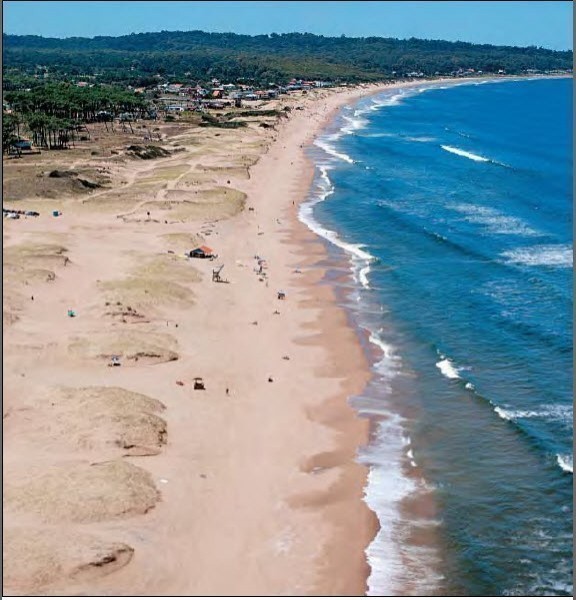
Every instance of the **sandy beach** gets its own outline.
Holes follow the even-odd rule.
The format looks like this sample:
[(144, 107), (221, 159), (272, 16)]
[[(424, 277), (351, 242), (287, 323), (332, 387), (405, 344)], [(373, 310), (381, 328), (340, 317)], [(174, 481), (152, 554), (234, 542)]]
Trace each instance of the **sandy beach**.
[[(5, 163), (5, 206), (40, 211), (40, 217), (4, 222), (4, 590), (6, 594), (199, 595), (363, 595), (368, 574), (364, 551), (376, 530), (376, 519), (361, 499), (367, 471), (353, 460), (359, 446), (367, 441), (368, 425), (348, 407), (347, 397), (360, 392), (370, 376), (366, 359), (329, 286), (323, 284), (324, 245), (297, 218), (298, 203), (306, 196), (314, 172), (303, 150), (338, 106), (378, 89), (367, 87), (315, 93), (278, 101), (293, 108), (286, 118), (270, 119), (271, 128), (258, 128), (258, 118), (239, 131), (163, 125), (161, 145), (168, 154), (146, 162), (110, 146), (97, 154), (92, 150), (106, 135), (94, 128), (91, 141), (65, 155), (51, 152)], [(203, 243), (219, 254), (215, 261), (185, 258), (184, 253)], [(86, 193), (75, 184), (85, 175), (102, 186)], [(45, 173), (64, 168), (74, 172), (51, 182)], [(212, 282), (212, 269), (222, 266), (223, 283)], [(206, 390), (193, 390), (194, 377), (202, 377)], [(59, 192), (38, 185), (68, 185)], [(122, 366), (107, 366), (115, 355)]]

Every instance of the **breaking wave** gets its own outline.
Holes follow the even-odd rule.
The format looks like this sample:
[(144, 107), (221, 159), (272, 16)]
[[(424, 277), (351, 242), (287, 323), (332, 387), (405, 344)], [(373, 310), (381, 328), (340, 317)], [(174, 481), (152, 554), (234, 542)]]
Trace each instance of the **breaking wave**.
[(318, 167), (320, 176), (318, 179), (316, 189), (310, 200), (301, 204), (298, 215), (300, 220), (311, 230), (318, 235), (346, 252), (351, 259), (352, 270), (355, 281), (359, 283), (365, 288), (369, 288), (368, 274), (370, 271), (370, 265), (375, 259), (372, 255), (364, 250), (362, 244), (355, 244), (347, 242), (341, 239), (335, 231), (323, 227), (315, 218), (313, 212), (316, 205), (324, 200), (334, 193), (334, 187), (328, 174), (330, 169), (329, 165), (322, 165)]
[(573, 473), (573, 455), (564, 454), (564, 455), (559, 454), (555, 456), (558, 464), (562, 470), (568, 473)]
[(441, 148), (446, 151), (453, 154), (464, 157), (477, 162), (495, 162), (490, 159), (470, 152), (464, 150), (456, 147), (445, 145), (441, 145)]
[(555, 245), (539, 245), (528, 247), (518, 248), (514, 250), (502, 252), (501, 256), (507, 264), (516, 264), (530, 266), (542, 266), (569, 267), (573, 267), (573, 250), (571, 245), (567, 244), (559, 244)]
[(460, 369), (448, 358), (440, 353), (440, 361), (436, 362), (436, 366), (445, 377), (449, 379), (461, 379), (460, 374)]
[(314, 142), (315, 145), (331, 156), (340, 160), (346, 162), (350, 164), (354, 164), (355, 162), (351, 157), (344, 153), (338, 151), (330, 142), (336, 141), (340, 137), (337, 135), (331, 135), (333, 136), (328, 136), (324, 139), (316, 139)]

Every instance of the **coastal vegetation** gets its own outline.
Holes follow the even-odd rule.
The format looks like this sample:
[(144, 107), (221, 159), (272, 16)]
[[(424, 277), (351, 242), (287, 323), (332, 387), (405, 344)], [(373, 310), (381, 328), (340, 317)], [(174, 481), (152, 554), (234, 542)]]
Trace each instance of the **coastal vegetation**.
[(29, 36), (3, 35), (4, 84), (6, 89), (37, 78), (82, 78), (102, 82), (118, 82), (144, 87), (157, 84), (159, 78), (176, 77), (205, 82), (214, 78), (258, 84), (287, 81), (292, 77), (354, 82), (371, 81), (404, 76), (412, 72), (425, 76), (444, 75), (473, 68), (474, 72), (519, 74), (528, 71), (570, 70), (572, 66), (572, 51), (557, 51), (533, 46), (527, 47), (502, 46), (416, 39), (332, 37), (303, 33), (276, 34), (251, 36), (228, 33), (208, 33), (200, 31), (163, 32), (141, 33), (116, 37), (100, 36), (89, 38), (76, 37), (63, 39)]
[(66, 149), (78, 139), (90, 139), (86, 124), (97, 122), (112, 123), (118, 118), (123, 130), (140, 117), (156, 119), (160, 110), (165, 121), (176, 121), (184, 111), (201, 111), (201, 118), (192, 120), (200, 127), (234, 129), (247, 126), (236, 117), (278, 117), (286, 114), (276, 110), (239, 110), (218, 115), (208, 113), (207, 108), (225, 109), (233, 102), (241, 109), (240, 96), (251, 100), (273, 97), (293, 87), (305, 94), (311, 87), (413, 78), (454, 77), (488, 74), (527, 74), (571, 70), (573, 52), (531, 47), (526, 48), (414, 39), (328, 37), (299, 33), (250, 36), (192, 31), (131, 34), (118, 37), (71, 38), (61, 39), (32, 36), (3, 35), (3, 152), (20, 152), (32, 142), (39, 149)]
[(85, 131), (84, 124), (99, 121), (112, 120), (112, 115), (123, 114), (141, 116), (146, 112), (147, 103), (144, 98), (134, 93), (115, 86), (78, 87), (67, 82), (41, 83), (32, 88), (6, 91), (3, 99), (11, 108), (11, 112), (4, 114), (2, 131), (3, 153), (16, 146), (21, 136), (21, 130), (26, 129), (31, 136), (35, 146), (46, 148), (65, 148)]

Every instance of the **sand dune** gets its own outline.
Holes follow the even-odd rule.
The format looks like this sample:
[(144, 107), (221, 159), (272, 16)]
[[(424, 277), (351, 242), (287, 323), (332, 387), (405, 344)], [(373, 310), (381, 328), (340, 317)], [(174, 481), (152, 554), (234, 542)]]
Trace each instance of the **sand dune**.
[(133, 548), (125, 544), (80, 532), (76, 529), (64, 529), (60, 527), (16, 527), (8, 526), (4, 528), (3, 543), (3, 575), (4, 591), (7, 595), (20, 594), (30, 595), (43, 594), (62, 582), (84, 582), (89, 585), (90, 580), (101, 577), (125, 566), (132, 558)]
[(102, 364), (109, 362), (113, 356), (118, 356), (125, 367), (129, 366), (142, 367), (177, 360), (179, 356), (175, 350), (177, 346), (176, 339), (171, 335), (131, 329), (121, 331), (106, 333), (94, 331), (85, 337), (72, 337), (68, 347), (68, 356), (72, 359), (88, 360)]
[(123, 460), (116, 460), (103, 463), (84, 463), (65, 465), (50, 468), (40, 475), (29, 477), (8, 471), (3, 497), (4, 509), (9, 512), (20, 513), (32, 513), (37, 520), (48, 523), (87, 523), (142, 514), (153, 508), (160, 498), (159, 493), (147, 471)]
[(25, 413), (16, 413), (10, 421), (10, 434), (21, 440), (28, 439), (30, 448), (35, 448), (37, 452), (70, 453), (86, 452), (90, 456), (140, 456), (158, 454), (167, 441), (167, 424), (157, 413), (164, 411), (165, 407), (161, 402), (147, 396), (116, 387), (93, 386), (86, 388), (53, 388), (27, 400), (27, 412), (32, 411), (38, 417), (30, 421)]

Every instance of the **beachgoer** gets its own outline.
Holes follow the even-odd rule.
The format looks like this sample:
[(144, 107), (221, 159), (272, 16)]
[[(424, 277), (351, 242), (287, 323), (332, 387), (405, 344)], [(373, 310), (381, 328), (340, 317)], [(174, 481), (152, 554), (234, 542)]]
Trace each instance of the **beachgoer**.
[(228, 397), (229, 393), (229, 389), (227, 386), (226, 390), (226, 394)]

